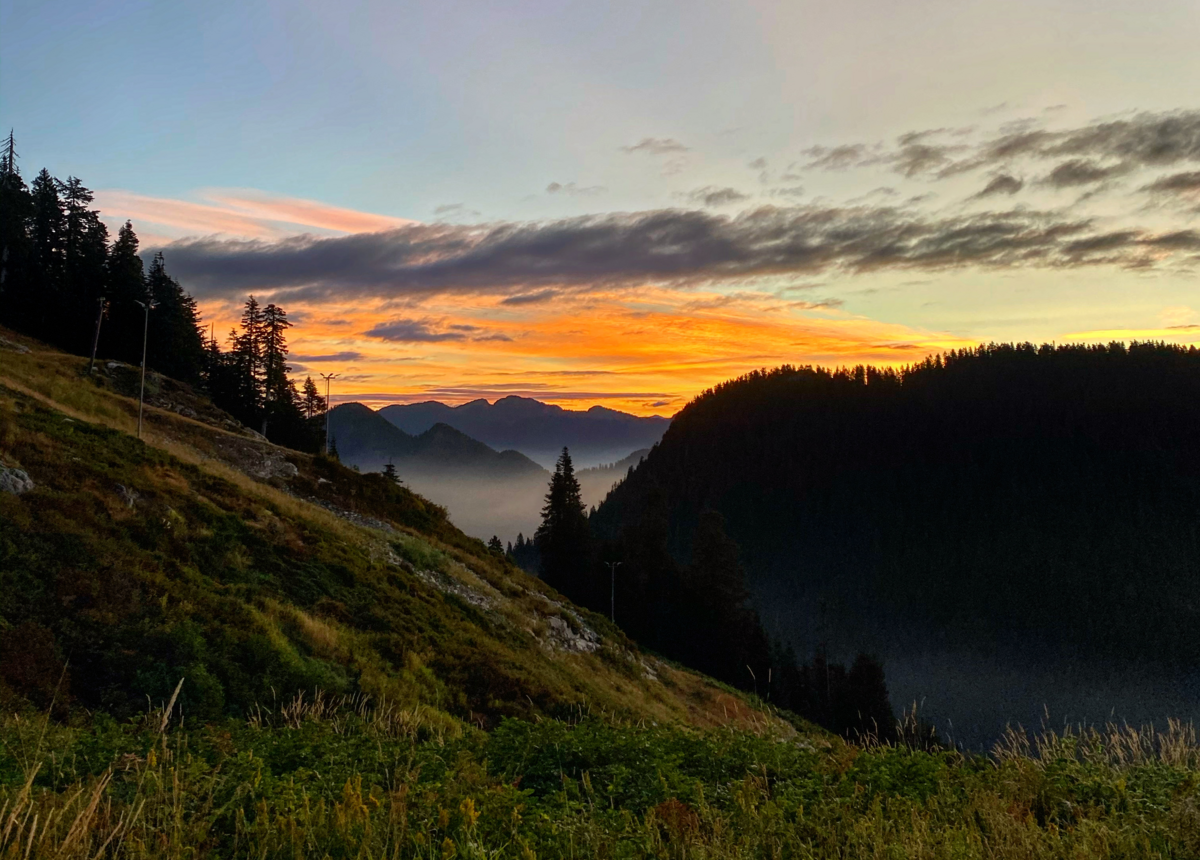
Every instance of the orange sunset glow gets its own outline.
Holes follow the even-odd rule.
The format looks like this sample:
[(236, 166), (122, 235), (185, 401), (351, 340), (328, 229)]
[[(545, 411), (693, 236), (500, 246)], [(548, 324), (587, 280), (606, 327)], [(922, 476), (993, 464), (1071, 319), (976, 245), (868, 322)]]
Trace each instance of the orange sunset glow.
[[(935, 352), (974, 345), (967, 339), (857, 317), (838, 310), (758, 295), (728, 297), (712, 293), (680, 294), (663, 289), (559, 298), (515, 311), (492, 299), (430, 303), (398, 312), (383, 301), (372, 307), (339, 308), (335, 314), (321, 304), (286, 306), (296, 323), (290, 341), (296, 377), (336, 372), (334, 402), (355, 400), (374, 406), (433, 399), (454, 404), (515, 394), (577, 410), (599, 405), (639, 414), (672, 414), (705, 388), (754, 369), (788, 363), (901, 365)], [(399, 316), (418, 319), (428, 331), (426, 342), (393, 343), (365, 333)], [(201, 306), (219, 337), (237, 322), (238, 306), (211, 303)]]

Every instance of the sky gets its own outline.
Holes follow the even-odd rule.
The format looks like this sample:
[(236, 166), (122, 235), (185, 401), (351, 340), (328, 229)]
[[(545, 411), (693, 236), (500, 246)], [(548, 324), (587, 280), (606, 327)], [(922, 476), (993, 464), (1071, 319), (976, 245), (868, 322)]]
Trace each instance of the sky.
[(132, 219), (146, 254), (158, 250), (222, 339), (248, 293), (288, 309), (296, 374), (338, 373), (334, 400), (459, 402), (517, 394), (576, 408), (602, 405), (642, 414), (672, 414), (702, 390), (745, 371), (780, 364), (907, 364), (939, 351), (992, 341), (1079, 342), (1144, 339), (1200, 344), (1200, 50), (1200, 3), (1162, 0), (1150, 6), (1093, 0), (762, 2), (298, 2), (0, 1), (0, 125), (14, 129), (22, 172), (80, 176), (111, 228)]

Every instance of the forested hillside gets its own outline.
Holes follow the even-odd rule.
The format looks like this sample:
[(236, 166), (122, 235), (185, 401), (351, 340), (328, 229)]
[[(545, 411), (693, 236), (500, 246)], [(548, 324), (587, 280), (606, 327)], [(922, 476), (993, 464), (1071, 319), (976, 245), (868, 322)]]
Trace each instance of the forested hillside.
[(169, 274), (163, 252), (156, 253), (147, 267), (139, 253), (139, 240), (131, 222), (126, 221), (113, 240), (98, 210), (90, 208), (95, 195), (75, 176), (62, 181), (43, 168), (28, 186), (18, 167), (14, 138), (11, 133), (0, 156), (0, 324), (71, 352), (136, 365), (145, 364), (168, 377), (205, 392), (221, 409), (278, 444), (315, 453), (322, 445), (324, 401), (310, 377), (299, 389), (289, 375), (287, 333), (292, 326), (285, 309), (274, 303), (260, 304), (252, 295), (246, 300), (239, 326), (230, 332), (223, 351), (214, 332), (203, 324), (195, 299)]
[[(706, 509), (719, 512), (737, 545), (768, 627), (808, 652), (823, 642), (846, 654), (864, 648), (894, 655), (908, 648), (959, 648), (1005, 660), (1141, 661), (1165, 668), (1195, 666), (1200, 651), (1200, 350), (1155, 344), (1037, 347), (1028, 344), (988, 346), (931, 359), (903, 370), (784, 368), (750, 374), (701, 395), (680, 413), (662, 441), (591, 517), (593, 531), (623, 552), (630, 582), (656, 582), (655, 557), (690, 558)], [(660, 534), (646, 533), (652, 522), (661, 522)]]

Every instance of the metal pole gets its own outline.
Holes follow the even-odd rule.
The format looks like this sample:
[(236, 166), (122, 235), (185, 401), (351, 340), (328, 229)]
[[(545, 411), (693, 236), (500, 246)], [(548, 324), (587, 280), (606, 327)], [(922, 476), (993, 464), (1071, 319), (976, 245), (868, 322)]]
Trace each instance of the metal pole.
[(93, 371), (94, 365), (96, 358), (98, 347), (98, 342), (106, 301), (104, 297), (99, 297), (99, 308), (90, 363), (89, 364), (89, 376)]
[(139, 398), (138, 425), (137, 435), (140, 440), (142, 436), (144, 395), (148, 333), (148, 320), (149, 310), (156, 307), (157, 302), (150, 300), (144, 303), (140, 301), (135, 302), (144, 308), (144, 324), (143, 353), (141, 365), (141, 378)]
[(610, 620), (615, 623), (615, 568), (623, 563), (622, 562), (603, 562), (610, 567), (611, 582), (610, 601)]
[(339, 374), (328, 374), (320, 373), (321, 377), (325, 380), (327, 385), (326, 404), (326, 435), (324, 445), (325, 455), (328, 456), (329, 452), (330, 430), (330, 414), (331, 410), (330, 393), (330, 381)]

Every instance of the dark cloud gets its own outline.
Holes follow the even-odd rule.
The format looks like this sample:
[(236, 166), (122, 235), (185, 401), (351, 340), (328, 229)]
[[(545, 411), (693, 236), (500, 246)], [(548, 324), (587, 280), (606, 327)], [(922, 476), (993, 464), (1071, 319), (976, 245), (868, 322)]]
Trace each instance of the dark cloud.
[(750, 162), (748, 166), (753, 169), (758, 170), (763, 170), (767, 168), (768, 164), (766, 157), (759, 157)]
[(689, 151), (689, 147), (672, 138), (657, 138), (645, 137), (639, 143), (620, 147), (624, 151), (628, 153), (642, 152), (653, 155), (675, 154)]
[[(1131, 227), (1103, 259), (1092, 259), (1086, 245), (1067, 244), (1111, 240), (1087, 219), (1021, 208), (972, 214), (929, 215), (907, 207), (863, 205), (851, 207), (761, 207), (733, 216), (678, 209), (585, 216), (554, 221), (476, 225), (412, 225), (385, 232), (333, 237), (300, 236), (273, 242), (201, 238), (169, 245), (171, 268), (190, 290), (203, 297), (272, 292), (276, 300), (375, 297), (397, 300), (444, 293), (509, 295), (518, 305), (545, 291), (575, 291), (652, 283), (680, 288), (769, 277), (891, 269), (927, 271), (971, 267), (1055, 266), (1118, 262), (1129, 265), (1156, 241), (1158, 249), (1185, 248)], [(447, 333), (407, 320), (387, 324), (375, 335), (418, 340), (445, 339)]]
[(1200, 161), (1200, 110), (1165, 113), (1141, 113), (1129, 119), (1094, 124), (1077, 130), (1061, 132), (1051, 136), (1046, 152), (1049, 156), (1070, 155), (1105, 157), (1144, 166), (1166, 166), (1189, 161)]
[(1178, 194), (1200, 192), (1200, 171), (1193, 171), (1174, 174), (1162, 177), (1147, 185), (1143, 186), (1141, 190), (1157, 193)]
[(682, 195), (686, 199), (694, 203), (705, 206), (712, 207), (727, 205), (744, 201), (750, 198), (749, 195), (731, 187), (707, 186)]
[(451, 220), (476, 220), (482, 217), (482, 213), (461, 203), (448, 204), (441, 205), (435, 208), (434, 213), (438, 221)]
[[(1119, 120), (1094, 123), (1074, 129), (1050, 131), (1030, 119), (1006, 125), (998, 134), (973, 145), (937, 143), (942, 135), (960, 136), (963, 130), (939, 129), (906, 133), (890, 147), (862, 143), (810, 148), (803, 153), (810, 158), (806, 169), (838, 170), (883, 164), (908, 177), (923, 176), (942, 178), (977, 169), (1005, 169), (1014, 159), (1062, 160), (1063, 184), (1051, 179), (1051, 183), (1062, 187), (1100, 181), (1137, 169), (1200, 162), (1200, 109), (1170, 112), (1144, 112)], [(1105, 171), (1108, 175), (1084, 181), (1082, 165), (1092, 165), (1092, 172)]]
[(805, 192), (805, 187), (799, 185), (785, 186), (773, 188), (769, 192), (773, 196), (789, 198), (798, 198), (804, 196)]
[(513, 338), (503, 333), (497, 333), (488, 335), (471, 338), (475, 342), (509, 342), (513, 341)]
[(809, 310), (832, 309), (840, 308), (844, 305), (844, 301), (840, 299), (826, 299), (819, 301), (794, 301), (788, 303), (788, 307), (800, 310)]
[(963, 130), (941, 128), (904, 134), (897, 139), (896, 146), (890, 150), (882, 145), (852, 144), (833, 147), (813, 147), (803, 151), (811, 160), (804, 165), (805, 169), (840, 170), (875, 165), (885, 165), (908, 178), (952, 169), (957, 155), (969, 149), (967, 145), (959, 143), (950, 144), (935, 142), (935, 138), (949, 134), (960, 136)]
[(1083, 159), (1072, 159), (1056, 166), (1041, 182), (1056, 188), (1066, 188), (1104, 182), (1129, 172), (1131, 167), (1128, 163), (1122, 162), (1106, 165)]
[(982, 190), (976, 196), (980, 198), (1001, 194), (1012, 195), (1020, 191), (1024, 186), (1024, 181), (1006, 173), (995, 175)]
[(1149, 247), (1173, 251), (1200, 251), (1200, 233), (1194, 230), (1180, 230), (1142, 239), (1142, 244)]
[(955, 155), (967, 147), (959, 144), (949, 145), (924, 142), (927, 135), (942, 133), (946, 130), (940, 129), (933, 132), (910, 134), (900, 137), (898, 151), (886, 160), (895, 171), (909, 178), (945, 170), (953, 164)]
[(804, 165), (804, 169), (841, 170), (877, 163), (878, 150), (870, 148), (865, 144), (852, 144), (832, 147), (816, 146), (806, 149), (802, 153), (811, 160)]
[(298, 361), (307, 362), (342, 361), (356, 361), (362, 359), (362, 354), (358, 352), (347, 351), (329, 354), (307, 355), (292, 355), (291, 358)]
[(465, 340), (467, 335), (456, 331), (436, 331), (430, 328), (426, 321), (400, 319), (378, 324), (363, 334), (394, 342), (402, 342), (421, 343)]
[(551, 182), (546, 188), (547, 194), (581, 197), (594, 196), (602, 193), (607, 189), (603, 186), (579, 186), (573, 182), (565, 183)]
[(533, 293), (527, 293), (511, 295), (501, 300), (500, 304), (507, 305), (520, 305), (542, 303), (551, 300), (559, 295), (558, 291), (550, 289), (537, 291)]

